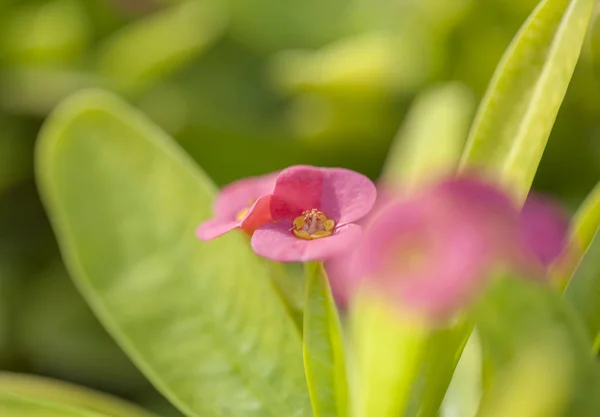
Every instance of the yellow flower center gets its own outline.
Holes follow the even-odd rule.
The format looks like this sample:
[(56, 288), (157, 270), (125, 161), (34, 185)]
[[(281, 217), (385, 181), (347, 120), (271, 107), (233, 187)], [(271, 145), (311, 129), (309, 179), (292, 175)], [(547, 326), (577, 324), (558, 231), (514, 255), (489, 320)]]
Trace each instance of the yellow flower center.
[(240, 221), (245, 217), (252, 206), (256, 201), (258, 199), (250, 199), (248, 203), (247, 207), (244, 208), (237, 213), (236, 218), (237, 221)]
[(308, 210), (302, 213), (302, 215), (294, 219), (293, 224), (292, 231), (297, 238), (308, 240), (323, 238), (331, 235), (335, 226), (335, 222), (332, 220), (327, 218), (324, 213), (316, 209)]

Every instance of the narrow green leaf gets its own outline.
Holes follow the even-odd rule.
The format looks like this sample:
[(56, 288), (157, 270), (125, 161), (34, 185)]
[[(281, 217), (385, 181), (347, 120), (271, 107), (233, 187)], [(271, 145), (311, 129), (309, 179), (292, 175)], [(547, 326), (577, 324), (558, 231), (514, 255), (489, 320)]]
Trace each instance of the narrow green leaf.
[(413, 390), (411, 404), (408, 415), (423, 417), (437, 417), (441, 406), (454, 374), (456, 367), (471, 333), (472, 326), (465, 322), (461, 322), (450, 328), (443, 328), (433, 331), (426, 342), (417, 380)]
[(550, 285), (523, 279), (499, 279), (480, 301), (474, 310), (473, 317), (481, 339), (484, 351), (492, 366), (489, 385), (482, 401), (479, 416), (507, 416), (517, 415), (525, 417), (568, 416), (595, 417), (600, 406), (600, 397), (596, 394), (600, 388), (600, 368), (590, 349), (591, 341), (587, 336), (583, 325), (569, 304), (563, 301), (560, 294)]
[(572, 222), (572, 239), (576, 241), (578, 245), (582, 250), (586, 250), (589, 246), (598, 230), (600, 227), (600, 181), (588, 195), (573, 217)]
[(262, 263), (250, 250), (247, 240), (239, 234), (232, 233), (209, 243), (197, 241), (194, 231), (197, 224), (210, 216), (215, 187), (171, 139), (119, 99), (100, 91), (87, 91), (70, 98), (51, 115), (40, 136), (37, 157), (37, 181), (70, 275), (100, 320), (134, 362), (150, 380), (172, 403), (189, 416), (310, 416), (310, 403), (303, 369), (301, 340), (298, 332), (270, 281)]
[(542, 0), (516, 35), (497, 68), (477, 115), (469, 136), (467, 147), (461, 162), (463, 168), (483, 168), (489, 171), (492, 178), (497, 178), (513, 193), (516, 200), (522, 203), (528, 193), (558, 111), (565, 94), (579, 56), (593, 9), (595, 0)]
[(352, 363), (355, 367), (351, 374), (352, 401), (351, 412), (352, 417), (398, 417), (406, 411), (419, 367), (425, 344), (430, 331), (421, 323), (403, 315), (397, 308), (379, 299), (366, 296), (358, 299), (353, 306), (351, 312), (351, 325), (353, 348)]
[(564, 298), (569, 301), (578, 312), (585, 323), (589, 332), (591, 338), (596, 339), (594, 349), (598, 352), (598, 341), (600, 338), (600, 232), (597, 232), (586, 252), (583, 258), (580, 262), (565, 290), (564, 294)]
[(600, 183), (598, 183), (579, 208), (571, 220), (569, 235), (568, 240), (562, 253), (558, 260), (553, 264), (549, 274), (557, 283), (563, 287), (569, 282), (584, 254), (588, 249), (595, 235), (600, 228)]
[(94, 412), (84, 409), (69, 406), (64, 404), (32, 400), (18, 395), (0, 391), (0, 414), (4, 417), (110, 417), (112, 416)]
[[(153, 414), (138, 407), (111, 396), (81, 387), (56, 380), (48, 379), (36, 376), (4, 372), (0, 372), (0, 411), (5, 400), (2, 396), (8, 393), (33, 401), (38, 401), (71, 407), (112, 417), (153, 417)], [(0, 413), (4, 417), (8, 417), (4, 414)]]
[(383, 172), (383, 178), (386, 184), (406, 190), (413, 189), (424, 183), (435, 179), (439, 176), (452, 173), (458, 164), (465, 141), (474, 108), (474, 100), (467, 88), (460, 84), (451, 83), (432, 87), (420, 94), (410, 109), (406, 119), (395, 139), (389, 152)]
[(341, 326), (327, 277), (322, 265), (318, 263), (310, 263), (306, 265), (307, 277), (304, 318), (304, 359), (306, 375), (315, 417), (347, 417), (347, 389), (346, 367), (343, 348), (343, 339)]

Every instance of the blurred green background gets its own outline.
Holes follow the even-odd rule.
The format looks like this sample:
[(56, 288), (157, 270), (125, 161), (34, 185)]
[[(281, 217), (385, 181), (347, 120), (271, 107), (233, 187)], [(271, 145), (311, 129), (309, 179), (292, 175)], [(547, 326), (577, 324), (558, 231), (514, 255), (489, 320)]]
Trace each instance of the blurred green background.
[[(33, 158), (36, 135), (46, 116), (61, 99), (84, 87), (101, 87), (119, 93), (172, 135), (219, 185), (247, 176), (264, 173), (296, 163), (349, 167), (377, 179), (389, 148), (414, 100), (433, 86), (448, 83), (459, 89), (470, 118), (505, 48), (538, 1), (531, 0), (0, 0), (0, 369), (48, 375), (121, 395), (167, 415), (178, 415), (150, 387), (97, 323), (67, 276), (33, 182)], [(586, 45), (533, 186), (558, 197), (573, 211), (600, 177), (600, 75), (595, 68), (593, 35)], [(433, 112), (430, 123), (437, 123)]]

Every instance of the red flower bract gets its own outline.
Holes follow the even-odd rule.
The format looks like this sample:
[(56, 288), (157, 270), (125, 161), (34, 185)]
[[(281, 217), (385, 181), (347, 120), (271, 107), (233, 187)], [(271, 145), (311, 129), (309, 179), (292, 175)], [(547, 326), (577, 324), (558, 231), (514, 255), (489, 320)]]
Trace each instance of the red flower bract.
[(273, 222), (259, 227), (252, 237), (252, 247), (257, 254), (276, 261), (288, 262), (325, 260), (339, 255), (351, 249), (360, 240), (361, 228), (355, 222), (365, 216), (372, 209), (376, 196), (376, 189), (373, 183), (363, 175), (346, 169), (336, 168), (323, 168), (308, 166), (293, 166), (282, 171), (277, 178), (270, 202), (270, 211)]
[(201, 224), (196, 231), (197, 236), (202, 240), (211, 240), (224, 234), (234, 229), (240, 228), (249, 234), (253, 233), (255, 229), (264, 224), (271, 221), (270, 208), (270, 195), (275, 184), (277, 172), (263, 176), (246, 178), (227, 185), (219, 192), (213, 206), (214, 218)]

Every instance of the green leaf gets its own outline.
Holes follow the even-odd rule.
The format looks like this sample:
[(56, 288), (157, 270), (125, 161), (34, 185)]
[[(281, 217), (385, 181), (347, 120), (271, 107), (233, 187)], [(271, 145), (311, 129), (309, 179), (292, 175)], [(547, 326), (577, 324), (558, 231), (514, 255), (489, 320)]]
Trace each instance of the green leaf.
[(187, 0), (143, 19), (139, 19), (107, 39), (102, 46), (98, 59), (99, 73), (105, 76), (126, 91), (137, 91), (157, 81), (193, 60), (220, 36), (224, 27), (223, 13), (218, 3), (212, 0)]
[[(92, 416), (98, 413), (104, 416), (117, 417), (152, 417), (154, 414), (111, 396), (67, 383), (35, 376), (5, 372), (0, 372), (0, 411), (4, 406), (9, 410), (10, 403), (23, 406), (29, 409), (32, 401), (77, 409), (83, 414), (72, 414), (75, 415), (89, 415), (84, 410), (88, 410)], [(28, 414), (13, 414), (16, 416), (23, 417)], [(10, 411), (8, 415), (0, 413), (4, 417), (11, 416)], [(22, 400), (15, 400), (16, 396)]]
[(456, 368), (472, 330), (472, 326), (465, 322), (460, 322), (451, 328), (443, 328), (433, 331), (426, 342), (417, 381), (413, 390), (409, 414), (421, 417), (437, 417), (441, 406), (454, 374)]
[(588, 249), (595, 235), (600, 228), (600, 183), (598, 183), (579, 208), (571, 220), (569, 235), (568, 240), (562, 253), (558, 260), (552, 265), (550, 272), (550, 276), (558, 283), (563, 286), (569, 282), (583, 256)]
[(586, 250), (591, 243), (595, 235), (600, 228), (600, 181), (591, 192), (590, 192), (573, 217), (572, 222), (572, 236), (582, 250)]
[(351, 397), (353, 402), (351, 415), (355, 417), (397, 417), (404, 414), (409, 404), (411, 391), (416, 379), (429, 331), (428, 327), (411, 317), (405, 316), (393, 305), (376, 297), (363, 294), (354, 303), (351, 310), (351, 336), (353, 349), (351, 362), (355, 369), (351, 369)]
[(472, 315), (481, 339), (485, 355), (492, 367), (489, 386), (482, 400), (479, 416), (507, 416), (517, 415), (525, 417), (552, 416), (595, 416), (600, 406), (600, 398), (596, 395), (600, 387), (600, 368), (590, 349), (591, 341), (587, 336), (583, 325), (569, 304), (563, 301), (560, 294), (550, 285), (529, 280), (506, 278), (497, 281), (479, 303)]
[(492, 178), (497, 178), (513, 193), (516, 200), (522, 203), (528, 193), (558, 111), (567, 89), (580, 53), (595, 1), (591, 0), (542, 0), (522, 27), (503, 56), (480, 107), (470, 133), (467, 146), (461, 164), (463, 168), (483, 168), (489, 171)]
[(33, 400), (9, 393), (0, 391), (0, 414), (4, 417), (111, 417), (106, 415), (89, 411), (84, 409), (76, 408), (63, 404), (57, 403), (38, 401)]
[(410, 109), (406, 120), (395, 138), (387, 158), (383, 173), (385, 183), (399, 188), (403, 190), (416, 188), (426, 182), (435, 180), (437, 176), (445, 175), (453, 172), (458, 164), (468, 131), (474, 107), (473, 98), (466, 87), (460, 84), (451, 83), (430, 88), (419, 95)]
[(251, 251), (246, 237), (233, 233), (209, 243), (201, 242), (194, 235), (195, 227), (210, 216), (215, 187), (172, 140), (118, 98), (100, 91), (87, 91), (78, 94), (61, 105), (48, 120), (40, 136), (36, 162), (38, 184), (70, 275), (102, 323), (147, 377), (175, 405), (189, 416), (304, 416), (310, 414), (310, 402), (305, 382), (299, 333), (272, 285), (260, 260)]
[(595, 339), (594, 348), (597, 352), (600, 347), (598, 344), (600, 340), (600, 231), (595, 236), (587, 250), (583, 258), (580, 262), (564, 292), (564, 298), (569, 301), (579, 314), (585, 323), (590, 336)]
[(343, 339), (341, 326), (327, 277), (322, 265), (318, 263), (310, 263), (306, 265), (307, 277), (304, 318), (304, 360), (306, 375), (315, 417), (347, 417), (347, 389), (346, 367), (343, 348)]

